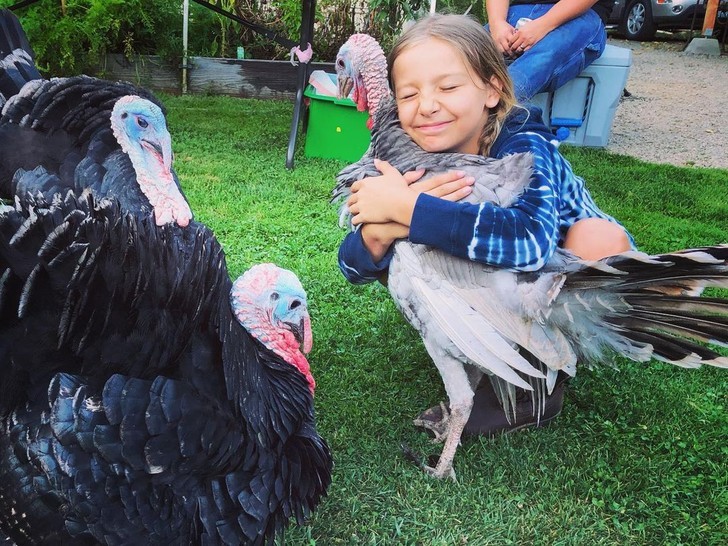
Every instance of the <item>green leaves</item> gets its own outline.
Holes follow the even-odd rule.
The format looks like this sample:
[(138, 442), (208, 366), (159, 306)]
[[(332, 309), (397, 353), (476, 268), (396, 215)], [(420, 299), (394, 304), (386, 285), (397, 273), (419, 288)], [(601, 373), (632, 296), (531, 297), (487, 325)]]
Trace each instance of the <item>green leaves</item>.
[[(39, 2), (21, 9), (17, 13), (35, 51), (39, 68), (47, 77), (98, 73), (105, 53), (122, 53), (129, 57), (140, 54), (158, 55), (175, 63), (182, 58), (182, 39), (183, 17), (181, 0), (55, 0)], [(192, 55), (235, 58), (238, 45), (245, 48), (247, 58), (274, 59), (288, 59), (289, 50), (229, 19), (191, 1), (189, 12), (188, 53)], [(214, 4), (249, 21), (295, 41), (299, 38), (302, 12), (300, 0), (279, 0), (265, 3), (264, 9), (259, 0), (209, 0)], [(333, 61), (339, 48), (355, 30), (353, 0), (318, 0), (315, 19), (314, 61)], [(429, 0), (369, 0), (368, 3), (355, 3), (365, 10), (361, 18), (366, 28), (355, 29), (372, 34), (387, 48), (406, 21), (428, 11)], [(462, 13), (470, 6), (472, 0), (439, 0), (438, 11)], [(482, 4), (476, 3), (471, 12), (482, 19)], [(12, 6), (18, 0), (0, 0), (0, 7)]]
[[(27, 34), (37, 57), (38, 66), (47, 77), (54, 76), (74, 75), (81, 73), (95, 73), (103, 56), (106, 52), (133, 54), (181, 55), (182, 17), (179, 0), (156, 0), (152, 2), (144, 0), (67, 0), (63, 3), (43, 1), (19, 10), (17, 14)], [(0, 6), (6, 7), (16, 3), (12, 0), (0, 0)]]

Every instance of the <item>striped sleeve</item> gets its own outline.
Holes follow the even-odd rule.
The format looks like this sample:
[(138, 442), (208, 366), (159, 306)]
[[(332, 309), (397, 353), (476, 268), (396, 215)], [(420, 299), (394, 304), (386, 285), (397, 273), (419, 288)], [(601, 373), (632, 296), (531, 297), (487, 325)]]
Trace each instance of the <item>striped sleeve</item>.
[(338, 255), (338, 262), (340, 270), (346, 279), (353, 284), (363, 284), (372, 282), (377, 280), (383, 272), (387, 270), (392, 259), (393, 245), (379, 262), (375, 263), (365, 246), (361, 234), (361, 229), (348, 233), (340, 245)]
[(556, 148), (541, 136), (530, 133), (521, 133), (510, 139), (508, 149), (503, 151), (502, 155), (528, 150), (534, 154), (534, 173), (530, 184), (521, 197), (508, 209), (487, 204), (454, 203), (424, 195), (419, 195), (410, 229), (410, 241), (435, 246), (453, 255), (488, 264), (521, 271), (532, 271), (540, 269), (552, 255), (559, 241), (559, 184), (562, 166)]

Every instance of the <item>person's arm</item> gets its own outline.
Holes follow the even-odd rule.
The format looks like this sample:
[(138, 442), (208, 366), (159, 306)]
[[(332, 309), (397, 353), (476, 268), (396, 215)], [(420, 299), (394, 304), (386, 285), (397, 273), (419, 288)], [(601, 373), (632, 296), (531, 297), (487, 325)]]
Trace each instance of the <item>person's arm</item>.
[(339, 247), (339, 266), (346, 279), (355, 284), (362, 284), (382, 279), (389, 266), (392, 244), (397, 240), (409, 236), (409, 221), (418, 194), (426, 192), (445, 200), (458, 200), (470, 193), (474, 179), (459, 171), (452, 171), (436, 175), (422, 182), (418, 182), (425, 171), (412, 171), (403, 175), (386, 162), (376, 160), (375, 164), (383, 174), (378, 177), (371, 177), (354, 183), (348, 205), (353, 216), (352, 223), (360, 228), (347, 235)]
[(375, 160), (375, 165), (383, 175), (375, 177), (369, 177), (354, 183), (351, 187), (352, 193), (347, 202), (353, 225), (368, 224), (384, 224), (392, 222), (409, 227), (417, 196), (423, 193), (450, 201), (457, 201), (472, 193), (473, 177), (466, 176), (464, 172), (456, 170), (438, 174), (425, 180), (419, 181), (425, 171), (417, 171), (417, 176), (410, 173), (401, 174), (386, 161)]
[(392, 256), (391, 246), (388, 247), (382, 256), (375, 260), (367, 248), (362, 237), (362, 228), (348, 233), (340, 245), (338, 253), (338, 265), (345, 278), (353, 284), (364, 284), (378, 280), (387, 272)]
[(559, 0), (544, 15), (529, 22), (524, 23), (515, 33), (511, 45), (512, 50), (517, 51), (523, 51), (527, 50), (549, 33), (563, 24), (588, 11), (599, 0)]
[(515, 30), (507, 21), (507, 17), (509, 5), (509, 0), (486, 0), (486, 10), (488, 18), (488, 23), (491, 35), (501, 53), (511, 55), (513, 51), (511, 45), (514, 36)]
[(386, 254), (391, 246), (397, 239), (406, 238), (409, 234), (409, 227), (395, 222), (389, 222), (382, 224), (364, 224), (360, 229), (362, 236), (362, 241), (366, 249), (374, 262), (379, 262)]
[(423, 195), (418, 198), (411, 223), (409, 237), (412, 242), (430, 245), (456, 256), (496, 266), (523, 271), (538, 270), (548, 261), (559, 243), (559, 207), (560, 203), (558, 174), (560, 169), (558, 151), (542, 137), (526, 134), (521, 134), (513, 137), (505, 153), (530, 152), (534, 154), (534, 173), (531, 183), (524, 193), (512, 206), (504, 208), (486, 204), (453, 203)]

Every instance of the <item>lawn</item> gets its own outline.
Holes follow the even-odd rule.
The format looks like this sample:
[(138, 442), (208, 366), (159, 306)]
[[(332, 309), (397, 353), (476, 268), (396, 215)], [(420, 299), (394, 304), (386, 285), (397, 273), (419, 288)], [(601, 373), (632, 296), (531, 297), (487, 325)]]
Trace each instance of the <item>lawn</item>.
[[(284, 169), (292, 103), (211, 97), (165, 97), (178, 175), (198, 220), (210, 225), (224, 246), (231, 272), (236, 276), (255, 263), (271, 260), (298, 273), (308, 293), (314, 333), (314, 349), (309, 358), (318, 384), (315, 400), (319, 430), (331, 446), (335, 462), (333, 482), (326, 497), (306, 526), (288, 529), (285, 538), (288, 545), (662, 545), (720, 545), (728, 543), (728, 371), (715, 369), (684, 370), (655, 362), (640, 364), (620, 360), (617, 367), (583, 368), (567, 389), (564, 412), (551, 427), (490, 439), (466, 438), (455, 460), (458, 483), (433, 481), (401, 455), (402, 442), (425, 454), (440, 450), (410, 423), (417, 414), (445, 397), (440, 380), (415, 331), (400, 317), (383, 286), (349, 286), (337, 270), (336, 251), (344, 232), (337, 227), (336, 208), (329, 204), (329, 194), (342, 161), (305, 158), (300, 137), (295, 170)], [(584, 177), (600, 206), (626, 224), (644, 251), (659, 252), (728, 241), (728, 171), (652, 165), (599, 150), (563, 148), (577, 173)]]

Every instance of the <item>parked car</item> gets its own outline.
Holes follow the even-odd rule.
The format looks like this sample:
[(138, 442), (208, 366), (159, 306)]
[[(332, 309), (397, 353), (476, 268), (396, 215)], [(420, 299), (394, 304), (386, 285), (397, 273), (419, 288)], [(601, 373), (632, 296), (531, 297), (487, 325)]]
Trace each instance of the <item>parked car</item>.
[(657, 30), (681, 30), (690, 29), (694, 19), (693, 30), (701, 31), (706, 10), (707, 0), (615, 0), (615, 4), (608, 20), (608, 24), (618, 25), (618, 31), (630, 40), (639, 40), (644, 41), (653, 39)]

